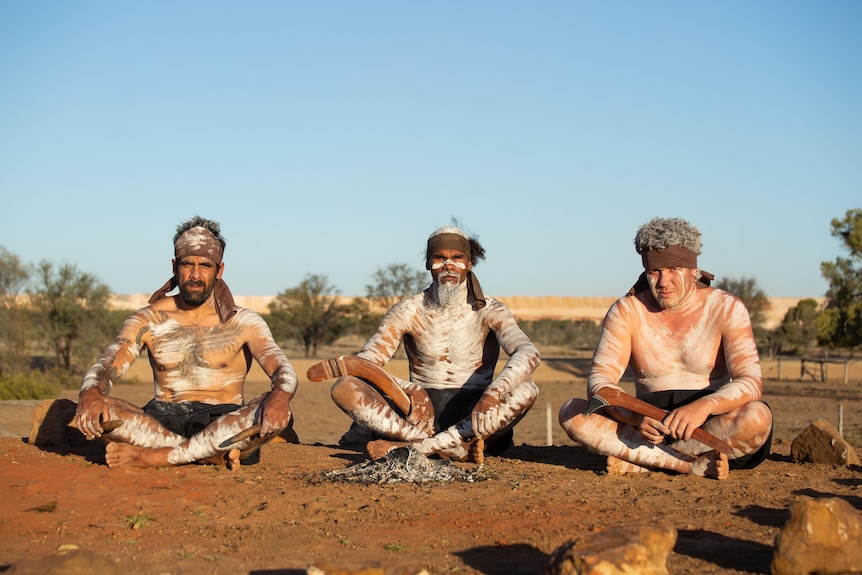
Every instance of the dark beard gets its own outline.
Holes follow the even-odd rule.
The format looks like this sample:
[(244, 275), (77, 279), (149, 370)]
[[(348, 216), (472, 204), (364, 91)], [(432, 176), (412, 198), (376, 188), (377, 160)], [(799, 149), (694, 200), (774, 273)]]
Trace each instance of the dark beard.
[[(206, 286), (205, 282), (190, 281), (179, 286), (179, 295), (184, 302), (192, 306), (199, 306), (205, 302), (206, 302), (213, 290), (214, 286)], [(200, 286), (202, 283), (204, 287), (204, 290), (200, 292), (192, 292), (188, 291), (188, 287), (195, 286)]]

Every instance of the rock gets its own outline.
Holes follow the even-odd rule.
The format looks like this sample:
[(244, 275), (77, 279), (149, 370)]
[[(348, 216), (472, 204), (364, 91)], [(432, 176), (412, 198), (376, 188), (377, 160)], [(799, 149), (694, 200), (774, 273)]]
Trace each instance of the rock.
[(835, 498), (804, 498), (791, 505), (789, 519), (777, 536), (771, 570), (772, 575), (806, 575), (813, 572), (823, 575), (856, 572), (862, 572), (862, 516), (846, 500)]
[(626, 526), (613, 528), (579, 540), (570, 541), (556, 550), (544, 571), (544, 575), (619, 575), (635, 573), (642, 575), (668, 575), (667, 558), (676, 543), (677, 531), (673, 527)]
[(13, 564), (9, 570), (4, 572), (7, 575), (118, 575), (120, 571), (118, 565), (108, 558), (89, 551), (74, 551), (74, 552), (50, 557), (29, 559)]
[(28, 439), (30, 443), (40, 447), (71, 447), (83, 444), (86, 440), (83, 434), (73, 427), (77, 404), (69, 399), (43, 400), (35, 407), (32, 417), (30, 433)]
[(813, 422), (792, 441), (791, 448), (791, 457), (794, 461), (829, 464), (834, 465), (859, 465), (859, 458), (854, 449), (848, 442), (843, 439), (837, 429), (824, 419), (818, 419)]

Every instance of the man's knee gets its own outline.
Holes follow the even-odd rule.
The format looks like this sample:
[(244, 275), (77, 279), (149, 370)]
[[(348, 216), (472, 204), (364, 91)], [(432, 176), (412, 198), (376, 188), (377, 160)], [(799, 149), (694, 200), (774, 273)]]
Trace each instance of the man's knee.
[(582, 415), (587, 403), (586, 400), (578, 398), (573, 398), (566, 401), (561, 408), (558, 415), (559, 422), (565, 429), (576, 416)]
[(360, 391), (359, 387), (361, 383), (358, 379), (349, 375), (338, 377), (330, 390), (331, 397), (336, 404), (344, 410), (355, 403), (355, 398)]

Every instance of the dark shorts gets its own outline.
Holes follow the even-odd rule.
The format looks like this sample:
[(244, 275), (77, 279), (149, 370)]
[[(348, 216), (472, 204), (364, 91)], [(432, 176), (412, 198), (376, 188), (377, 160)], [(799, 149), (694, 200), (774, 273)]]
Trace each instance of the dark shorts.
[[(443, 390), (425, 389), (433, 405), (435, 416), (434, 428), (437, 433), (469, 418), (474, 407), (484, 393), (484, 389), (447, 389)], [(501, 432), (485, 440), (485, 453), (492, 455), (499, 455), (513, 445), (513, 428)]]
[[(668, 411), (687, 404), (712, 393), (712, 390), (670, 390), (650, 393), (640, 397), (639, 399)], [(773, 432), (771, 427), (769, 436), (763, 446), (756, 452), (737, 458), (729, 459), (729, 468), (734, 469), (752, 469), (764, 461), (769, 455), (771, 448)]]
[[(144, 412), (158, 421), (166, 428), (175, 433), (184, 437), (189, 438), (198, 433), (221, 416), (236, 410), (243, 406), (232, 404), (219, 404), (215, 405), (198, 402), (182, 402), (176, 403), (160, 401), (153, 399), (142, 408)], [(260, 462), (260, 450), (258, 449), (240, 460), (241, 465), (252, 465)]]

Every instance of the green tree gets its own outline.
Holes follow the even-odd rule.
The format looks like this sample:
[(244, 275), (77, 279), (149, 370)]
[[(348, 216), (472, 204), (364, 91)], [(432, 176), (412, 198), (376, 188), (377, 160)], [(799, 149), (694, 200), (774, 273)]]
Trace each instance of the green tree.
[(31, 334), (29, 314), (21, 297), (30, 278), (32, 267), (22, 263), (18, 256), (10, 252), (4, 247), (0, 246), (0, 377), (21, 373), (27, 370), (30, 364), (29, 346)]
[(338, 291), (329, 284), (326, 276), (313, 274), (308, 274), (299, 285), (281, 292), (268, 306), (270, 312), (268, 321), (275, 338), (279, 340), (289, 339), (298, 342), (303, 348), (305, 357), (315, 356), (320, 346), (331, 344), (345, 332), (347, 306), (339, 302)]
[(715, 287), (733, 294), (743, 302), (748, 310), (756, 343), (761, 353), (766, 349), (771, 357), (775, 346), (774, 337), (774, 332), (770, 332), (765, 326), (766, 314), (770, 307), (768, 298), (763, 290), (758, 286), (754, 278), (739, 277), (741, 278), (724, 278), (715, 283)]
[(730, 293), (742, 300), (748, 310), (755, 335), (760, 331), (764, 331), (764, 327), (766, 320), (766, 314), (770, 308), (769, 300), (765, 293), (757, 284), (754, 278), (740, 277), (742, 278), (730, 278), (722, 279), (715, 283), (715, 287)]
[(72, 264), (55, 265), (43, 259), (36, 268), (34, 283), (30, 296), (37, 326), (57, 359), (58, 365), (70, 373), (92, 364), (110, 339), (111, 315), (108, 305), (110, 291), (107, 285), (99, 281), (95, 276), (80, 271)]
[(397, 302), (423, 290), (430, 284), (430, 277), (427, 272), (417, 270), (403, 263), (391, 263), (387, 267), (377, 269), (371, 277), (372, 283), (366, 285), (366, 296), (355, 300), (348, 311), (349, 333), (366, 337), (370, 337), (379, 325), (386, 311)]
[(372, 276), (372, 283), (366, 285), (366, 296), (381, 308), (387, 310), (398, 301), (423, 290), (430, 282), (430, 277), (428, 273), (417, 270), (403, 263), (391, 263), (387, 267), (376, 270)]
[(848, 257), (839, 257), (833, 262), (821, 262), (821, 273), (830, 285), (826, 293), (827, 302), (826, 309), (817, 318), (820, 342), (833, 347), (841, 347), (853, 350), (862, 343), (862, 209), (851, 209), (846, 212), (843, 219), (832, 219), (831, 224), (831, 236), (840, 238), (844, 247), (849, 253)]
[(786, 350), (796, 355), (802, 355), (808, 353), (817, 343), (818, 331), (816, 323), (816, 318), (819, 313), (819, 303), (813, 299), (804, 299), (799, 301), (797, 305), (788, 310), (779, 328), (780, 334), (779, 339), (782, 350)]

